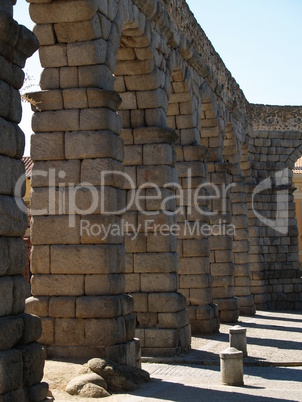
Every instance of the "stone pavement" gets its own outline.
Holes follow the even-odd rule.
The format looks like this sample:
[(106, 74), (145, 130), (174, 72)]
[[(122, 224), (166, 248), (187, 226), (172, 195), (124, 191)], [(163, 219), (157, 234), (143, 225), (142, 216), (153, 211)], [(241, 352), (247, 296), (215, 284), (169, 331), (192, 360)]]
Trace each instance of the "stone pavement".
[[(115, 395), (106, 399), (110, 402), (171, 401), (179, 402), (194, 401), (248, 401), (252, 402), (277, 401), (302, 401), (302, 313), (257, 312), (255, 317), (240, 317), (240, 324), (247, 328), (248, 350), (249, 357), (244, 359), (244, 387), (233, 387), (223, 386), (220, 381), (219, 352), (225, 349), (228, 345), (228, 330), (232, 325), (221, 324), (220, 333), (212, 336), (192, 339), (192, 351), (187, 355), (179, 358), (161, 359), (144, 359), (143, 368), (151, 374), (152, 381), (132, 394)], [(49, 377), (49, 371), (57, 362), (46, 361), (45, 380), (50, 381), (50, 386), (57, 401), (72, 400), (79, 400), (85, 402), (90, 400), (70, 396), (58, 389), (58, 384), (54, 386), (54, 380)], [(74, 377), (78, 368), (74, 365), (72, 372)], [(54, 368), (59, 374), (59, 365)], [(64, 386), (63, 381), (60, 386)]]

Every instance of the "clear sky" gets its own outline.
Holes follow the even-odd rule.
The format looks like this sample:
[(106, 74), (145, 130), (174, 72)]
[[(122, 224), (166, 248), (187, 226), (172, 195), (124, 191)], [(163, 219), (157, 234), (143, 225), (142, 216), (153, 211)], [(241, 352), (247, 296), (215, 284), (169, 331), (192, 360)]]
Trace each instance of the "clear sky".
[[(196, 18), (217, 51), (251, 103), (275, 104), (284, 105), (302, 105), (302, 0), (186, 0)], [(20, 23), (32, 29), (33, 25), (28, 14), (28, 4), (23, 0), (19, 0), (14, 8), (14, 18)], [(25, 71), (32, 77), (32, 84), (38, 85), (40, 72), (39, 58), (37, 54), (26, 63)], [(21, 127), (26, 134), (27, 141), (25, 155), (29, 155), (29, 139), (31, 132), (30, 122), (31, 118), (30, 108), (28, 104), (24, 109)], [(37, 90), (36, 86), (30, 90)]]

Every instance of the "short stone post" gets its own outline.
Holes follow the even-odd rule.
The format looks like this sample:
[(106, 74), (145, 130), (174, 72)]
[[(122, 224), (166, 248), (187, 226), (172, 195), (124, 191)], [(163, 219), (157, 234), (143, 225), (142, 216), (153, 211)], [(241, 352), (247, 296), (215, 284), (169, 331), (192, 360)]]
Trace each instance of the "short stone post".
[(232, 347), (227, 349), (220, 353), (220, 359), (221, 379), (223, 384), (233, 386), (240, 386), (244, 384), (243, 379), (243, 352), (239, 351)]
[(238, 349), (238, 350), (243, 352), (243, 357), (247, 356), (247, 349), (246, 332), (247, 330), (239, 325), (237, 325), (229, 329), (229, 337), (230, 347), (232, 347)]

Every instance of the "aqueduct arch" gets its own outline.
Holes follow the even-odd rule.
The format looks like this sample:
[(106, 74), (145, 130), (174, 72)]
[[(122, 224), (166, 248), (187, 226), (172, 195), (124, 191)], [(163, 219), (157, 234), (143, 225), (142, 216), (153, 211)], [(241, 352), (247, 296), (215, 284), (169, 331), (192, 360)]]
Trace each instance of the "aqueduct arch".
[[(26, 219), (16, 206), (14, 184), (22, 173), (20, 161), (24, 144), (23, 135), (17, 127), (20, 120), (20, 103), (17, 91), (22, 84), (24, 61), (39, 46), (35, 37), (11, 19), (14, 1), (8, 0), (0, 5), (1, 29), (0, 85), (1, 119), (0, 161), (4, 178), (0, 187), (1, 228), (0, 232), (2, 263), (0, 282), (0, 363), (1, 371), (0, 394), (23, 401), (41, 380), (43, 364), (42, 348), (35, 340), (45, 345), (49, 356), (105, 356), (126, 365), (140, 366), (140, 354), (172, 356), (187, 351), (190, 346), (191, 326), (194, 333), (210, 333), (218, 328), (219, 320), (235, 322), (239, 314), (253, 314), (256, 308), (288, 308), (300, 310), (302, 282), (299, 273), (297, 234), (290, 176), (279, 172), (292, 165), (300, 152), (302, 132), (300, 107), (273, 107), (249, 104), (183, 1), (147, 0), (75, 0), (30, 0), (30, 15), (37, 25), (34, 30), (40, 44), (40, 57), (43, 70), (40, 83), (42, 91), (31, 95), (41, 108), (33, 117), (32, 157), (34, 164), (32, 183), (32, 274), (32, 296), (27, 302), (24, 315), (24, 282), (21, 276), (25, 253), (21, 238), (26, 226)], [(134, 179), (134, 189), (147, 184), (146, 193), (152, 196), (151, 182), (172, 198), (165, 212), (159, 198), (146, 200), (144, 210), (156, 213), (153, 223), (131, 240), (131, 232), (147, 221), (144, 213), (133, 206), (123, 214), (131, 189), (122, 178), (123, 170)], [(234, 184), (226, 198), (225, 209), (214, 199), (197, 198), (193, 205), (188, 197), (179, 202), (175, 201), (177, 186), (194, 191), (208, 180), (213, 185)], [(95, 231), (95, 227), (123, 227), (128, 221), (134, 225), (128, 234), (102, 236)], [(235, 233), (214, 235), (211, 231), (220, 218), (235, 227)], [(186, 223), (209, 226), (209, 232), (183, 234)], [(278, 203), (288, 206), (288, 217), (281, 214), (274, 228), (266, 219), (275, 220)], [(6, 376), (17, 359), (19, 365), (10, 383)], [(268, 188), (256, 187), (269, 177), (273, 178)], [(173, 224), (180, 226), (178, 237), (168, 229)], [(111, 171), (102, 184), (99, 179), (105, 171)], [(156, 238), (157, 224), (166, 227)], [(202, 213), (190, 210), (190, 206), (202, 208)], [(206, 197), (208, 189), (201, 187), (200, 194)], [(28, 313), (38, 314), (42, 323), (42, 337), (39, 319)], [(190, 183), (187, 175), (188, 169), (193, 172)], [(183, 207), (182, 214), (170, 214)]]

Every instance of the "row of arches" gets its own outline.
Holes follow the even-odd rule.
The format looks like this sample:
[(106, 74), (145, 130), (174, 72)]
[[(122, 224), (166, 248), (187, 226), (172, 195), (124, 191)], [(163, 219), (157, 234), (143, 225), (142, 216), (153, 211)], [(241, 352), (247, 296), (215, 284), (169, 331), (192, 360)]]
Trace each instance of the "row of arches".
[[(250, 286), (247, 247), (247, 224), (243, 226), (239, 235), (226, 233), (228, 228), (247, 218), (247, 212), (243, 207), (245, 190), (241, 167), (248, 171), (246, 135), (241, 122), (235, 119), (205, 81), (183, 58), (177, 49), (171, 49), (156, 28), (135, 5), (130, 2), (111, 9), (99, 7), (96, 13), (101, 23), (101, 30), (87, 29), (88, 21), (79, 38), (75, 27), (82, 27), (83, 22), (65, 23), (37, 19), (36, 33), (45, 32), (42, 28), (45, 23), (55, 22), (53, 34), (54, 44), (41, 47), (44, 70), (41, 78), (46, 97), (62, 91), (64, 116), (79, 114), (79, 127), (72, 123), (72, 128), (57, 119), (58, 113), (35, 112), (35, 139), (50, 128), (52, 119), (56, 119), (55, 130), (64, 132), (63, 150), (57, 166), (63, 169), (62, 158), (68, 165), (73, 150), (71, 141), (82, 140), (81, 152), (76, 151), (72, 157), (74, 166), (89, 183), (96, 184), (100, 173), (110, 167), (130, 178), (126, 184), (114, 179), (107, 183), (105, 196), (109, 204), (128, 206), (133, 194), (143, 187), (144, 200), (143, 210), (136, 205), (131, 205), (124, 214), (116, 213), (120, 225), (128, 229), (123, 236), (103, 240), (76, 234), (83, 221), (105, 222), (98, 209), (89, 216), (75, 217), (76, 227), (72, 234), (65, 227), (65, 237), (41, 236), (45, 222), (48, 227), (59, 221), (67, 223), (67, 216), (38, 217), (34, 216), (32, 229), (34, 237), (33, 264), (36, 268), (32, 280), (33, 297), (28, 302), (28, 311), (35, 312), (44, 301), (48, 307), (41, 315), (44, 330), (41, 342), (48, 345), (49, 355), (65, 353), (64, 333), (74, 326), (79, 327), (78, 342), (74, 341), (74, 351), (89, 346), (89, 350), (103, 353), (104, 336), (101, 346), (94, 338), (105, 322), (106, 314), (95, 314), (95, 306), (109, 295), (116, 304), (124, 282), (126, 292), (132, 296), (135, 314), (116, 312), (110, 321), (125, 337), (108, 339), (109, 344), (130, 341), (136, 331), (145, 354), (174, 354), (189, 350), (191, 328), (195, 334), (210, 333), (219, 328), (219, 320), (236, 322), (241, 307), (245, 313), (254, 313), (254, 307)], [(125, 143), (116, 163), (116, 152), (102, 153), (99, 148), (90, 151), (97, 138), (101, 148), (105, 130), (114, 132), (112, 147), (120, 149), (119, 134)], [(121, 257), (114, 269), (100, 266), (97, 273), (95, 256), (111, 252), (112, 245)], [(72, 314), (50, 313), (50, 305), (63, 302), (65, 296), (74, 307)], [(74, 96), (86, 91), (88, 102), (67, 104), (67, 92), (74, 88)], [(208, 201), (213, 186), (220, 192), (232, 184), (236, 191), (230, 191), (220, 200)], [(67, 273), (73, 281), (72, 290), (56, 289), (56, 280), (68, 280)], [(46, 60), (51, 51), (65, 51), (68, 59)], [(69, 269), (58, 264), (63, 255), (68, 255), (71, 260), (79, 254)], [(167, 197), (171, 198), (167, 208), (170, 215), (161, 210), (160, 201)], [(48, 162), (41, 164), (38, 154), (35, 161), (36, 168), (49, 169)], [(154, 194), (154, 186), (161, 191), (159, 199), (150, 201), (147, 197)], [(42, 252), (50, 261), (49, 272), (42, 272), (45, 261), (41, 256)], [(87, 303), (89, 313), (82, 314), (80, 304)], [(41, 184), (34, 182), (34, 194), (39, 194)], [(145, 224), (148, 219), (147, 213), (152, 213), (151, 225), (146, 229)], [(194, 193), (204, 197), (196, 204), (193, 198)], [(214, 227), (224, 230), (222, 234), (210, 233)], [(167, 232), (158, 234), (158, 227), (164, 227)], [(173, 224), (179, 233), (168, 231)], [(100, 256), (99, 265), (108, 263)], [(51, 168), (55, 167), (57, 162), (54, 156)], [(92, 328), (92, 316), (97, 321)], [(122, 98), (118, 103), (115, 92)], [(81, 267), (85, 259), (86, 270)], [(209, 232), (200, 233), (205, 227)], [(45, 291), (45, 280), (49, 284)], [(58, 74), (59, 80), (52, 79)], [(121, 125), (115, 123), (120, 118)], [(91, 288), (91, 280), (96, 282)], [(243, 300), (242, 306), (237, 302)]]

